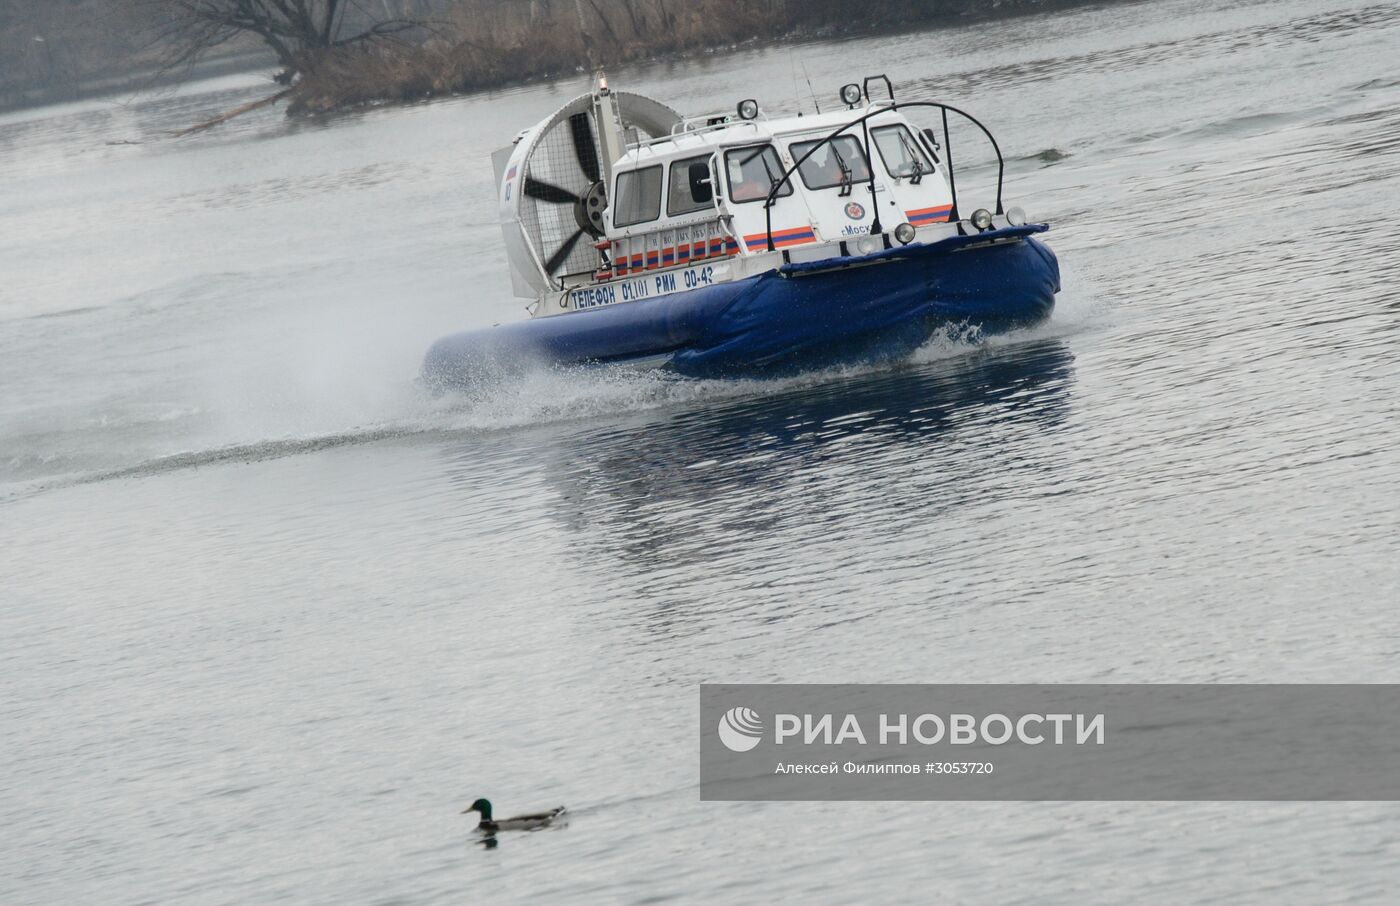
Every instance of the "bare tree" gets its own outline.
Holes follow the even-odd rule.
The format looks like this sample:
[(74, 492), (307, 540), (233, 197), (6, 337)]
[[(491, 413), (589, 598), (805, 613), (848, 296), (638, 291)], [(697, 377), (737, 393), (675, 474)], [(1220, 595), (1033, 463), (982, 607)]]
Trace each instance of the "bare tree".
[(240, 36), (254, 36), (273, 51), (283, 68), (282, 79), (288, 81), (315, 66), (318, 55), (330, 50), (382, 40), (396, 40), (408, 32), (428, 28), (426, 20), (393, 15), (387, 3), (383, 4), (386, 18), (375, 18), (359, 0), (124, 0), (149, 16), (155, 25), (156, 42), (164, 52), (164, 69), (169, 70), (190, 66), (208, 52)]

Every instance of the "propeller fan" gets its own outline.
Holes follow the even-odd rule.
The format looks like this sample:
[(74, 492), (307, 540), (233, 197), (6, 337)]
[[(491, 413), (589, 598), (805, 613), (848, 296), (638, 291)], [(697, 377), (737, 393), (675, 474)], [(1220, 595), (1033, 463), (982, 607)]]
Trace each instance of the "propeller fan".
[(617, 91), (603, 95), (601, 87), (593, 92), (576, 96), (493, 155), (493, 166), (500, 181), (499, 210), (516, 294), (536, 298), (563, 289), (566, 277), (591, 276), (598, 266), (608, 261), (584, 237), (603, 237), (610, 192), (606, 181), (610, 163), (635, 142), (671, 134), (682, 120), (674, 110), (640, 95)]
[(537, 178), (531, 173), (527, 173), (523, 187), (524, 195), (551, 205), (573, 205), (577, 230), (563, 239), (544, 264), (544, 269), (553, 275), (567, 262), (580, 239), (586, 235), (599, 236), (603, 234), (602, 212), (606, 203), (604, 188), (602, 184), (597, 144), (588, 112), (580, 112), (568, 117), (568, 137), (572, 145), (579, 175), (588, 185), (577, 192), (555, 183), (564, 181), (561, 177), (571, 175), (562, 171), (573, 168), (556, 166), (550, 169), (559, 172), (554, 181)]

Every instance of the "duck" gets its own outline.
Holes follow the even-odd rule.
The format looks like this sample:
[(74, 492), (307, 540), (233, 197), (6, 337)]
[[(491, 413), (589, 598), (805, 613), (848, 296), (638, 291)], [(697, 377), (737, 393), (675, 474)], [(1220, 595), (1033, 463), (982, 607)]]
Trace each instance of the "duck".
[(547, 827), (566, 812), (566, 807), (560, 806), (544, 812), (527, 814), (499, 820), (493, 819), (493, 807), (491, 802), (484, 798), (477, 798), (462, 814), (477, 812), (482, 816), (477, 826), (478, 830), (489, 833), (505, 830), (533, 830)]

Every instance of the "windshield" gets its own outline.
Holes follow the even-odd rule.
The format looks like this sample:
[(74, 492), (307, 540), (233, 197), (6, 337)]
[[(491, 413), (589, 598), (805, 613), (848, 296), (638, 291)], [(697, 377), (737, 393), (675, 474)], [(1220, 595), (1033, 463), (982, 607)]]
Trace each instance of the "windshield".
[[(731, 200), (737, 204), (767, 199), (774, 184), (780, 180), (785, 170), (774, 148), (770, 144), (731, 150), (726, 155), (726, 166), (730, 189)], [(793, 189), (789, 181), (783, 185), (776, 197), (791, 196)]]
[(901, 125), (882, 127), (872, 130), (872, 136), (889, 175), (896, 178), (918, 177), (930, 172), (933, 168), (927, 157), (918, 146), (914, 138), (907, 128)]
[(866, 157), (857, 139), (852, 136), (841, 136), (823, 145), (821, 139), (794, 143), (790, 149), (796, 161), (813, 148), (817, 149), (798, 168), (804, 184), (808, 189), (816, 190), (845, 185), (870, 179), (870, 174)]

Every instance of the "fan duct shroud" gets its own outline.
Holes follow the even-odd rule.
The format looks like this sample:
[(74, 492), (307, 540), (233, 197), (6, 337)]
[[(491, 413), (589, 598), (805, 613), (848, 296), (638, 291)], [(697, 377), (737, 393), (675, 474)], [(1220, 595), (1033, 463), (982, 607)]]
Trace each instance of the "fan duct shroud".
[[(586, 275), (589, 279), (601, 260), (592, 240), (601, 233), (601, 222), (592, 216), (606, 200), (612, 161), (603, 161), (604, 147), (625, 148), (625, 142), (665, 136), (682, 120), (674, 110), (647, 97), (626, 92), (615, 92), (604, 98), (589, 93), (574, 98), (549, 117), (522, 134), (513, 146), (494, 153), (500, 217), (516, 295), (529, 298), (561, 288), (569, 276)], [(608, 143), (599, 134), (599, 111), (616, 109), (620, 122), (602, 124), (615, 132)]]

